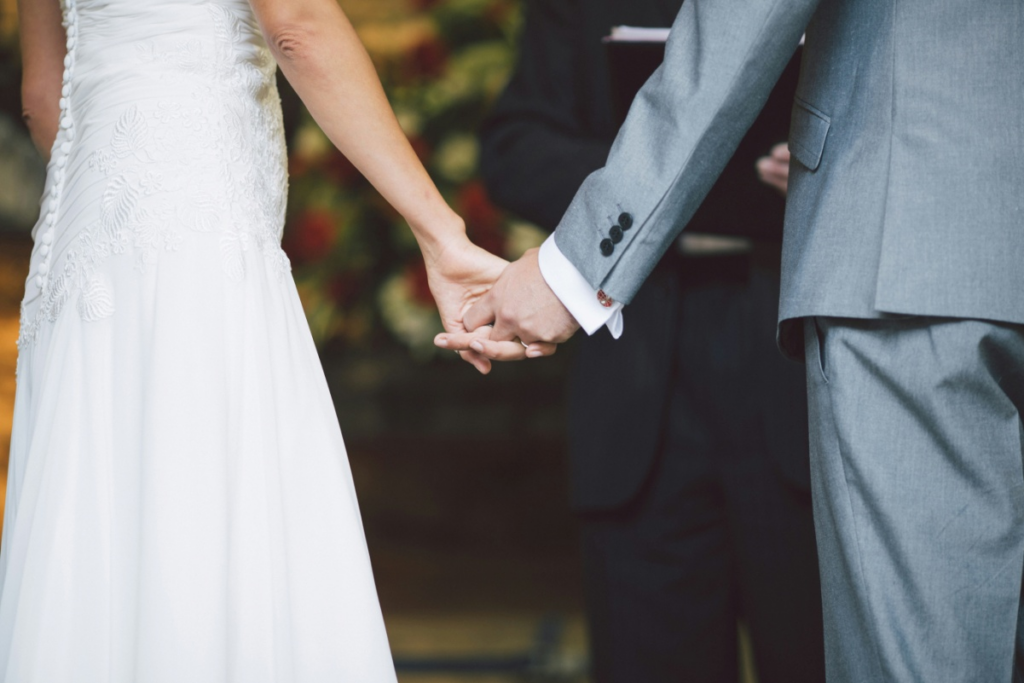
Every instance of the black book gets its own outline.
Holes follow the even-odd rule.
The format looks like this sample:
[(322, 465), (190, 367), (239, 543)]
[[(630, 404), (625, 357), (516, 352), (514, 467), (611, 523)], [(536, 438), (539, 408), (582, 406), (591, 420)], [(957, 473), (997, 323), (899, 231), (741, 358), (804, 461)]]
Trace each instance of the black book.
[[(687, 227), (688, 232), (745, 236), (753, 239), (776, 242), (781, 242), (785, 203), (780, 192), (760, 182), (756, 169), (756, 161), (770, 152), (773, 146), (788, 139), (791, 111), (797, 85), (802, 48), (798, 48), (773, 90), (764, 107), (707, 197)], [(667, 29), (638, 29), (619, 27), (606, 40), (610, 71), (613, 109), (618, 125), (622, 124), (637, 93), (664, 60)]]

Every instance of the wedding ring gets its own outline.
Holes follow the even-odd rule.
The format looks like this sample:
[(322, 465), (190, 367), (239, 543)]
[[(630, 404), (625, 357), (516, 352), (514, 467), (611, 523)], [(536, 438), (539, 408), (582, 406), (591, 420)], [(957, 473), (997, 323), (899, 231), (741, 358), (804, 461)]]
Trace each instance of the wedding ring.
[(518, 340), (520, 343), (524, 348), (524, 349), (528, 349), (530, 345), (520, 339)]

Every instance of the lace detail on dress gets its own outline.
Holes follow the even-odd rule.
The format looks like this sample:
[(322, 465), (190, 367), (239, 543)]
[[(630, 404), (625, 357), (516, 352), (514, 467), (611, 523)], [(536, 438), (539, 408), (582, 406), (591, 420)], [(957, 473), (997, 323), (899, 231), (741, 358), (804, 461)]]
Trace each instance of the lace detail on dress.
[[(88, 167), (106, 179), (97, 220), (81, 229), (68, 248), (59, 273), (39, 282), (43, 298), (31, 322), (23, 318), (19, 347), (33, 342), (43, 320), (56, 321), (73, 295), (78, 295), (77, 312), (84, 321), (96, 321), (115, 314), (116, 300), (103, 275), (102, 264), (110, 257), (132, 256), (137, 273), (145, 273), (163, 253), (177, 251), (190, 233), (220, 236), (216, 245), (226, 279), (239, 283), (246, 277), (246, 251), (259, 250), (267, 267), (282, 276), (290, 273), (290, 264), (280, 245), (284, 221), (287, 190), (286, 161), (280, 105), (275, 80), (276, 66), (255, 25), (226, 7), (209, 5), (214, 40), (190, 40), (167, 44), (142, 43), (138, 48), (138, 58), (159, 79), (166, 80), (169, 92), (189, 92), (188, 96), (129, 106), (115, 122), (107, 146), (88, 156)], [(74, 36), (73, 0), (69, 0), (64, 18), (70, 36)], [(54, 215), (60, 190), (55, 190), (51, 202)], [(50, 239), (55, 215), (46, 218)], [(66, 91), (70, 80), (70, 69), (65, 74)]]

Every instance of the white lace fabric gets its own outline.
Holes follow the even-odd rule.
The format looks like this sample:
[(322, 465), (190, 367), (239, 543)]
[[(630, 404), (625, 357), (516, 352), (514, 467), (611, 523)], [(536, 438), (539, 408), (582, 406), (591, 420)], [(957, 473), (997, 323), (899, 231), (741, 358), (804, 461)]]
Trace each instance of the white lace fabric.
[[(59, 134), (55, 145), (40, 241), (45, 248), (32, 281), (39, 293), (37, 308), (24, 318), (20, 345), (30, 344), (44, 320), (55, 322), (74, 293), (82, 320), (93, 321), (113, 315), (117, 304), (99, 269), (108, 257), (129, 255), (141, 273), (156, 261), (160, 252), (177, 251), (191, 233), (215, 233), (225, 276), (233, 282), (245, 278), (245, 252), (255, 246), (273, 270), (288, 273), (288, 262), (280, 247), (287, 185), (279, 103), (274, 78), (276, 67), (265, 45), (253, 42), (257, 29), (244, 7), (189, 3), (190, 14), (205, 25), (198, 32), (187, 22), (180, 30), (145, 40), (124, 40), (108, 50), (93, 51), (94, 76), (79, 85), (74, 74), (90, 67), (78, 64), (76, 5), (69, 3), (65, 12), (69, 48), (66, 59)], [(64, 190), (65, 177), (73, 171), (84, 177), (98, 173), (104, 184), (100, 199), (79, 216), (56, 266), (50, 251), (60, 210), (74, 201)], [(110, 107), (105, 98), (86, 97), (87, 88), (121, 94), (122, 107)], [(80, 128), (90, 138), (87, 146), (73, 142)], [(197, 248), (208, 248), (209, 240), (192, 240)], [(87, 99), (80, 108), (71, 103)]]
[(274, 65), (246, 0), (65, 0), (64, 14), (68, 40), (58, 137), (54, 145), (22, 313), (18, 381), (0, 568), (0, 683), (156, 683), (318, 683), (326, 680), (393, 683), (395, 679), (340, 429), (280, 241), (287, 188), (286, 161)]

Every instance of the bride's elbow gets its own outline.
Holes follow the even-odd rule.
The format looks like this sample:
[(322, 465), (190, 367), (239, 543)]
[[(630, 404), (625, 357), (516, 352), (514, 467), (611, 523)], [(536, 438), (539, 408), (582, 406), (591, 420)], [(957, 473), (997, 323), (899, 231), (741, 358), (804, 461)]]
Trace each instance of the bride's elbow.
[(44, 88), (24, 87), (22, 93), (22, 116), (32, 138), (41, 153), (47, 158), (55, 136), (59, 117), (59, 96), (54, 96)]
[(59, 107), (58, 100), (60, 95), (50, 92), (45, 83), (37, 83), (27, 78), (23, 84), (21, 93), (22, 115), (25, 122), (29, 125), (44, 119), (46, 115), (56, 111)]
[(315, 49), (317, 44), (316, 30), (306, 22), (283, 22), (268, 28), (268, 44), (276, 59), (280, 62), (301, 62), (308, 58)]

